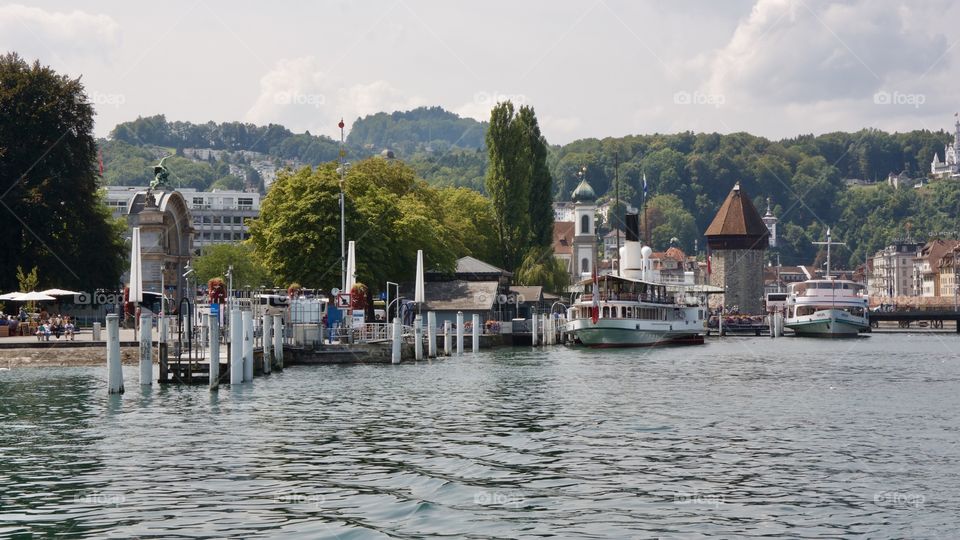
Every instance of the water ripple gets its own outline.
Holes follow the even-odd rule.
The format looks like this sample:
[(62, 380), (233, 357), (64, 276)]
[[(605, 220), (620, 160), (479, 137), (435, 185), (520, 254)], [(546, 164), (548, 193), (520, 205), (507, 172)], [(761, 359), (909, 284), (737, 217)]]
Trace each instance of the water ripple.
[(238, 388), (163, 387), (141, 392), (135, 367), (126, 368), (127, 395), (107, 397), (104, 370), (97, 368), (18, 369), (0, 374), (0, 537), (36, 536), (101, 537), (308, 537), (312, 538), (429, 537), (473, 538), (608, 537), (956, 537), (960, 470), (957, 444), (960, 366), (955, 350), (960, 337), (877, 336), (842, 345), (802, 339), (728, 339), (701, 347), (644, 351), (508, 350), (416, 365), (293, 368)]

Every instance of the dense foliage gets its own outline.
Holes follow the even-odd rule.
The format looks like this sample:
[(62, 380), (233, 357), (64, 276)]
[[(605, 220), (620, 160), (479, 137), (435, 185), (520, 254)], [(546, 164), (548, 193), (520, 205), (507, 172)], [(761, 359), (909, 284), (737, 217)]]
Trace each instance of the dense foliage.
[[(858, 262), (896, 237), (909, 233), (918, 238), (957, 230), (957, 184), (937, 182), (919, 189), (891, 189), (884, 185), (848, 186), (847, 178), (882, 184), (889, 173), (905, 171), (911, 178), (924, 178), (935, 151), (941, 154), (950, 134), (923, 130), (892, 134), (870, 129), (857, 132), (802, 136), (776, 141), (744, 133), (696, 133), (659, 134), (580, 140), (561, 146), (546, 147), (546, 168), (554, 182), (551, 194), (538, 201), (568, 200), (578, 180), (576, 172), (586, 165), (587, 178), (602, 201), (613, 198), (615, 172), (619, 173), (622, 202), (640, 207), (644, 172), (648, 178), (650, 201), (650, 227), (655, 248), (662, 250), (673, 237), (687, 253), (704, 244), (701, 236), (728, 192), (738, 180), (762, 213), (768, 196), (781, 223), (779, 253), (784, 264), (810, 264), (819, 254), (810, 241), (822, 239), (827, 225), (849, 246), (835, 253), (837, 264)], [(359, 161), (389, 147), (429, 184), (438, 187), (468, 187), (502, 201), (505, 194), (488, 190), (487, 175), (505, 178), (507, 164), (498, 157), (490, 161), (485, 137), (493, 136), (512, 146), (501, 127), (462, 118), (438, 108), (420, 108), (413, 111), (377, 114), (356, 120), (347, 139), (348, 161)], [(115, 134), (123, 140), (139, 141), (135, 147), (106, 150), (108, 183), (146, 183), (149, 179), (148, 165), (164, 152), (172, 152), (187, 142), (198, 147), (255, 149), (269, 152), (272, 160), (295, 159), (316, 166), (337, 158), (337, 141), (308, 134), (293, 134), (279, 126), (259, 127), (233, 123), (194, 125), (151, 117), (118, 126)], [(182, 185), (206, 189), (216, 185), (238, 185), (239, 178), (226, 172), (221, 162), (182, 161), (171, 166)], [(530, 227), (530, 196), (516, 192), (514, 209), (522, 209), (519, 199), (526, 198), (528, 213), (518, 212), (507, 220), (518, 230)], [(487, 260), (510, 267), (525, 258), (523, 249), (508, 252), (509, 265), (499, 255)], [(502, 237), (508, 242), (523, 235), (504, 229)], [(245, 187), (256, 186), (257, 178), (243, 178)], [(254, 145), (250, 135), (263, 136)], [(114, 162), (115, 155), (128, 156)]]
[(410, 156), (423, 149), (430, 153), (443, 153), (454, 148), (475, 150), (484, 146), (486, 124), (469, 118), (462, 118), (439, 107), (422, 107), (410, 111), (387, 113), (379, 113), (358, 119), (352, 125), (347, 141), (351, 146), (372, 149), (380, 149), (389, 148), (405, 156)]
[(248, 242), (231, 244), (222, 244), (206, 246), (201, 250), (201, 255), (193, 261), (197, 282), (209, 282), (214, 279), (221, 278), (225, 280), (229, 267), (232, 266), (232, 284), (235, 289), (241, 289), (247, 287), (256, 288), (273, 284), (273, 280), (269, 276), (266, 270), (254, 256), (253, 246)]
[[(371, 289), (379, 291), (387, 280), (412, 280), (416, 267), (416, 251), (423, 248), (427, 268), (451, 272), (456, 258), (464, 255), (487, 256), (494, 250), (484, 233), (492, 222), (492, 211), (481, 195), (461, 189), (435, 189), (416, 177), (415, 171), (401, 161), (371, 158), (351, 166), (344, 182), (347, 239), (356, 241), (357, 280), (371, 284)], [(258, 258), (271, 274), (275, 283), (301, 282), (307, 286), (328, 289), (341, 286), (339, 180), (335, 163), (281, 174), (263, 201), (260, 218), (251, 223), (251, 236)]]
[(92, 134), (93, 109), (79, 80), (71, 79), (37, 63), (30, 65), (15, 54), (0, 55), (0, 207), (0, 230), (4, 234), (0, 246), (0, 290), (7, 291), (17, 289), (16, 268), (37, 268), (43, 285), (92, 291), (96, 288), (113, 288), (118, 284), (123, 268), (122, 228), (117, 226), (98, 193), (96, 147)]

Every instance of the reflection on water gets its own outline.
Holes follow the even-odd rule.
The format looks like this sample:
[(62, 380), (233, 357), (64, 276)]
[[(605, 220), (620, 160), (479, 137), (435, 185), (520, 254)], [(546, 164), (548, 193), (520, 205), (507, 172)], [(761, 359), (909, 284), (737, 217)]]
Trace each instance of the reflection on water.
[(108, 397), (104, 368), (19, 369), (0, 374), (0, 537), (28, 534), (78, 537), (295, 535), (305, 537), (429, 536), (476, 537), (790, 536), (957, 537), (960, 500), (958, 434), (960, 371), (956, 335), (876, 335), (843, 343), (798, 339), (732, 338), (693, 348), (606, 351), (509, 349), (424, 364), (295, 368), (212, 394), (204, 387), (157, 387), (144, 393), (136, 384), (136, 366), (125, 370), (127, 394)]

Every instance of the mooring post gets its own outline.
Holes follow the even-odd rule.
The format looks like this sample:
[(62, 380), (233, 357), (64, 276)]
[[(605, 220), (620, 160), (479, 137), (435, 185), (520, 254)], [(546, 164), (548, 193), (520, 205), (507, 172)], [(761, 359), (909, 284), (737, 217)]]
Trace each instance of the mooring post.
[(451, 337), (450, 333), (451, 327), (451, 322), (445, 319), (443, 328), (444, 334), (444, 352), (445, 356), (450, 356), (451, 352)]
[(220, 352), (219, 333), (219, 317), (209, 317), (209, 359), (210, 363), (209, 372), (209, 389), (212, 391), (217, 390), (219, 385)]
[(230, 384), (239, 384), (243, 382), (243, 371), (244, 373), (242, 343), (243, 331), (241, 310), (235, 309), (230, 312), (230, 347), (229, 351), (230, 359)]
[(543, 337), (542, 342), (545, 346), (551, 344), (550, 339), (550, 331), (551, 333), (550, 320), (548, 314), (543, 314)]
[(422, 320), (421, 315), (415, 315), (414, 326), (414, 336), (415, 360), (419, 361), (423, 359), (423, 343)]
[(456, 331), (456, 349), (457, 355), (463, 355), (464, 337), (464, 316), (462, 311), (458, 311), (456, 317), (456, 322), (457, 326)]
[(152, 316), (148, 314), (142, 314), (140, 318), (140, 327), (139, 354), (140, 382), (141, 387), (142, 385), (152, 386)]
[(252, 311), (243, 310), (242, 313), (243, 337), (243, 382), (252, 382), (254, 374), (253, 355), (253, 322)]
[(433, 358), (437, 356), (436, 315), (434, 311), (429, 311), (427, 317), (428, 352), (428, 357)]
[(101, 322), (94, 322), (92, 330), (92, 341), (101, 341)]
[(391, 359), (393, 364), (398, 364), (401, 360), (401, 349), (402, 327), (399, 317), (394, 317), (392, 327), (392, 352)]
[(158, 327), (159, 331), (158, 342), (158, 360), (160, 371), (160, 381), (165, 382), (168, 380), (168, 320), (166, 315), (161, 315), (158, 320)]
[(119, 340), (119, 317), (115, 314), (111, 314), (106, 316), (107, 338), (108, 389), (109, 394), (123, 394), (124, 392), (122, 367), (121, 362)]
[(538, 315), (532, 313), (531, 320), (531, 342), (533, 347), (536, 347), (538, 343)]
[(262, 341), (263, 363), (263, 371), (265, 375), (271, 373), (273, 344), (272, 339), (273, 316), (268, 314), (262, 315)]
[(274, 315), (273, 327), (274, 335), (274, 360), (278, 369), (282, 370), (284, 366), (283, 342), (284, 328), (281, 315)]
[(480, 325), (480, 318), (479, 314), (472, 314), (472, 352), (475, 353), (479, 351), (480, 343), (480, 335), (482, 328)]
[(207, 342), (209, 335), (209, 323), (210, 315), (207, 313), (203, 313), (201, 316), (201, 335), (200, 337), (201, 341), (200, 346), (203, 347)]

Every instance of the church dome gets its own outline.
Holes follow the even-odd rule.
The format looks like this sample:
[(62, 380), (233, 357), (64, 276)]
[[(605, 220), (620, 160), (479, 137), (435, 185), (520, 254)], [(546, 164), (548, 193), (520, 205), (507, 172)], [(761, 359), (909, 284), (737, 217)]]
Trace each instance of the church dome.
[(595, 202), (597, 197), (593, 189), (586, 180), (582, 180), (573, 191), (572, 194), (572, 202)]

